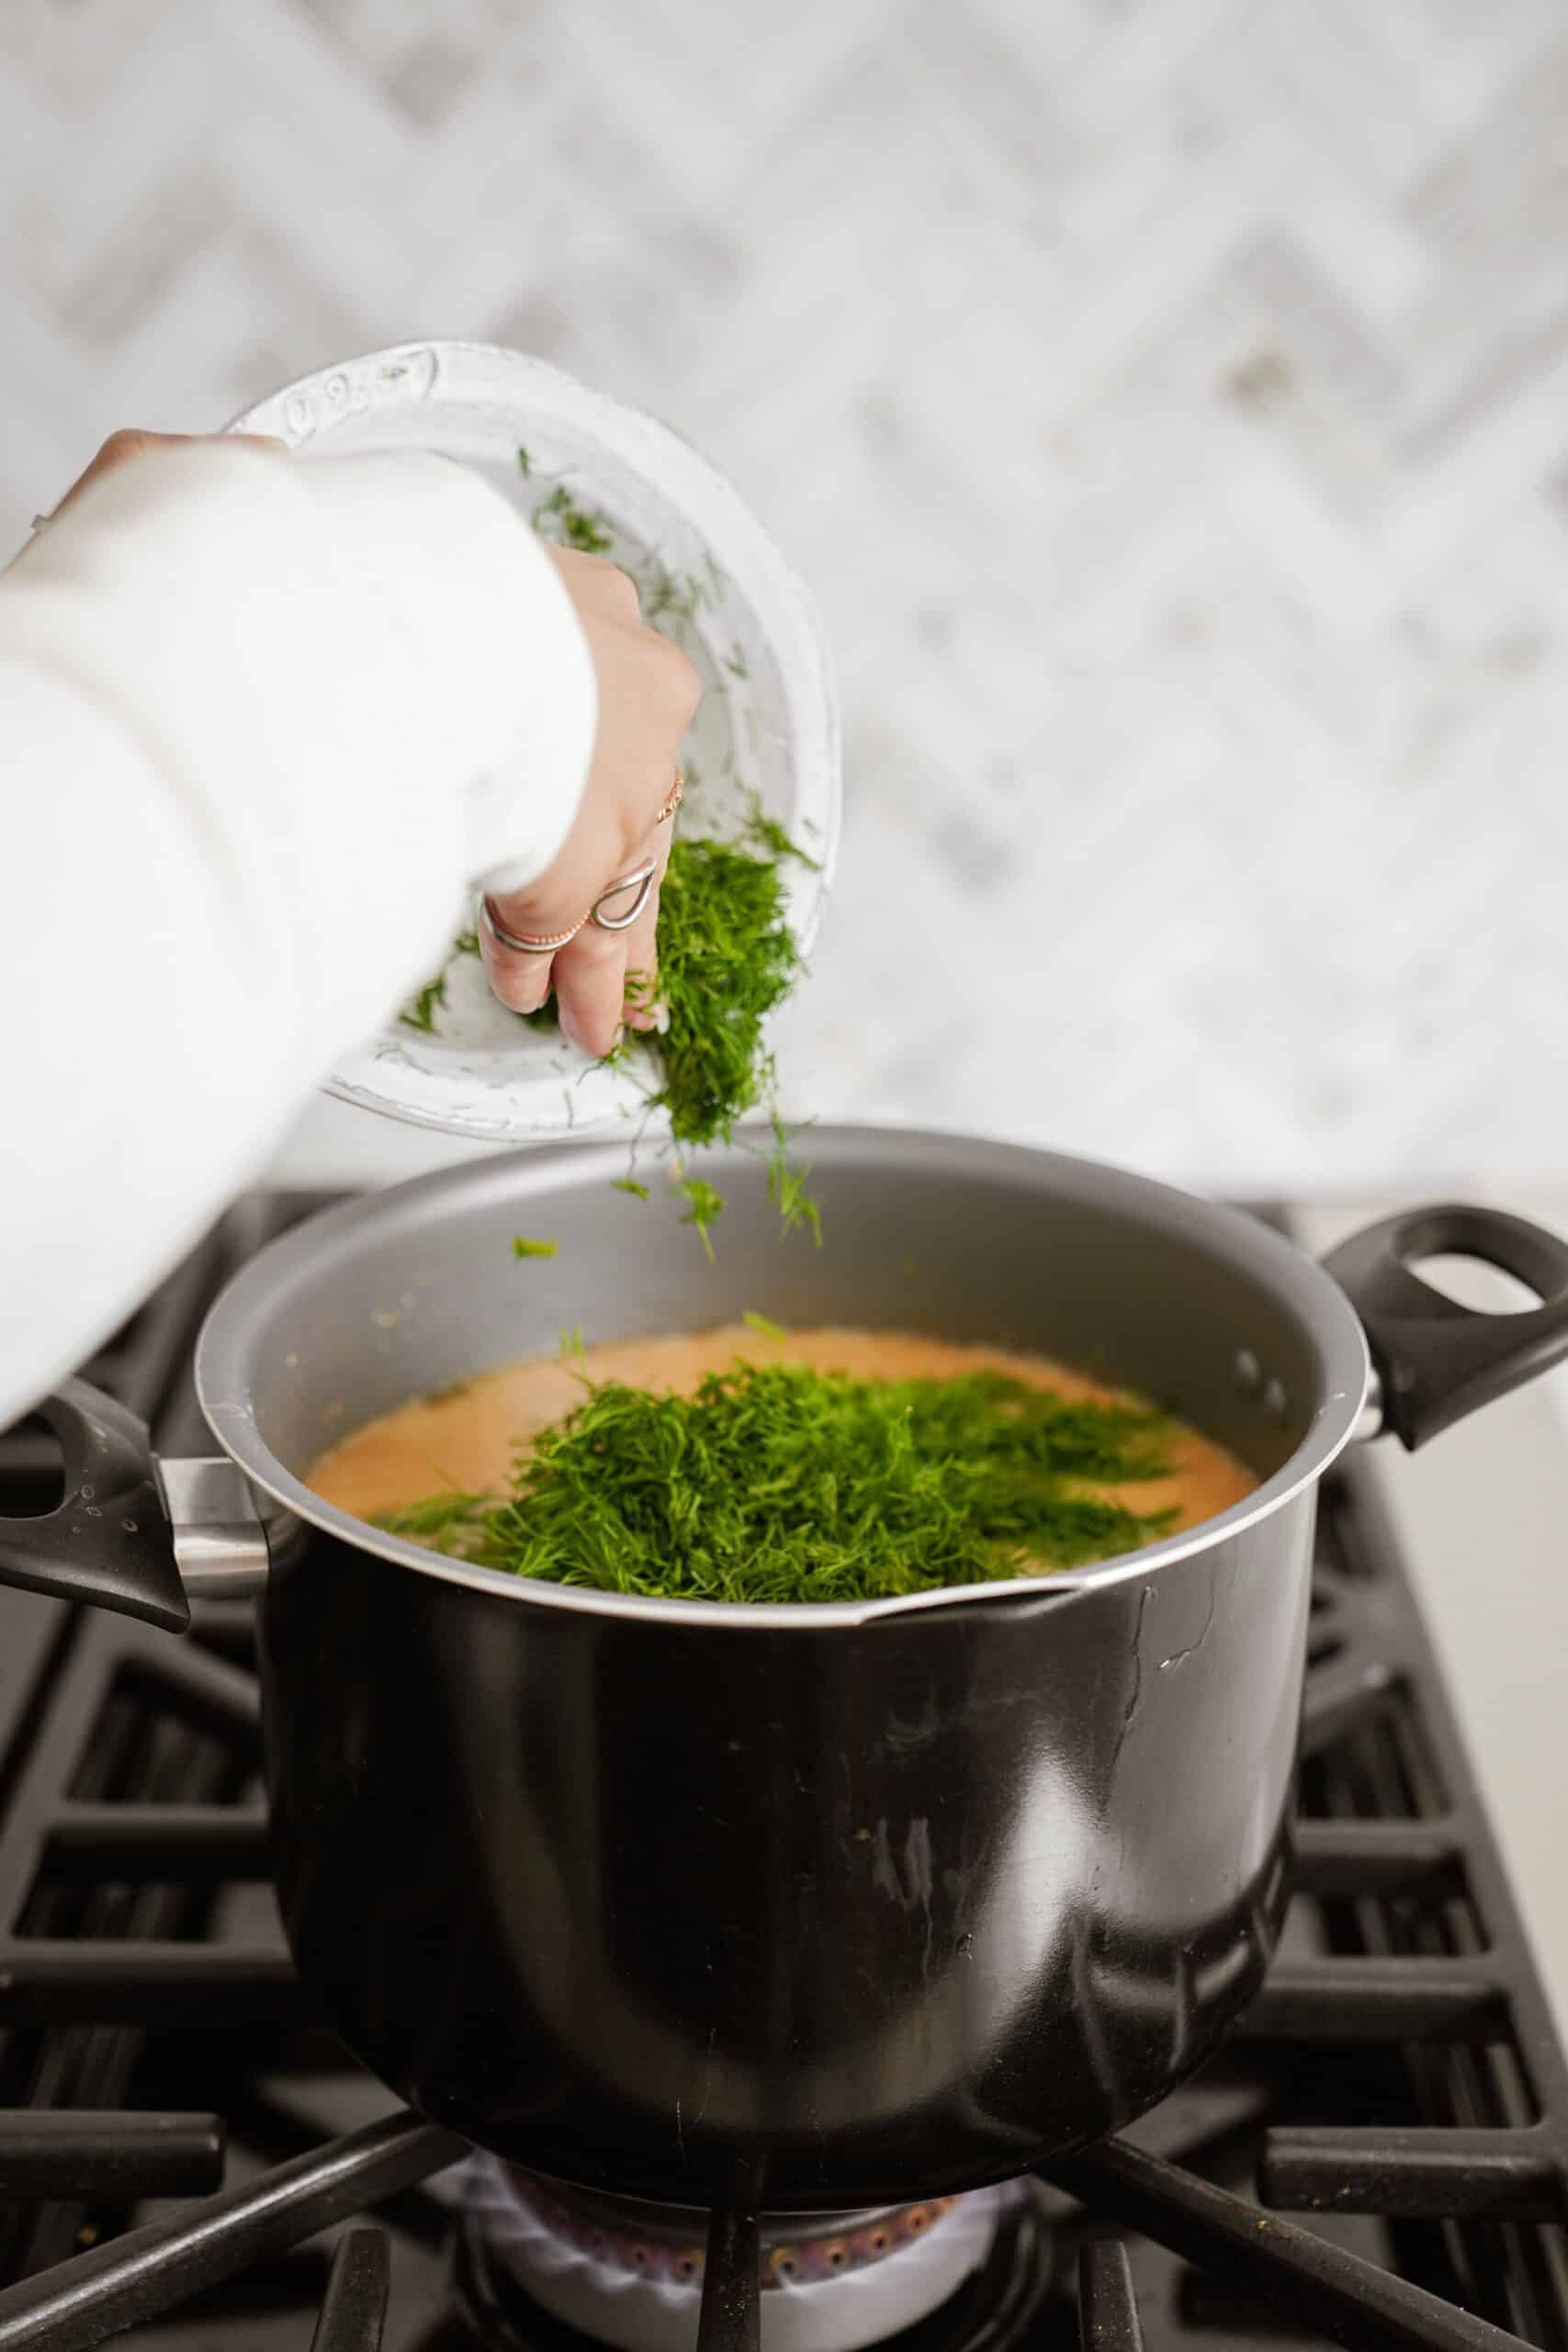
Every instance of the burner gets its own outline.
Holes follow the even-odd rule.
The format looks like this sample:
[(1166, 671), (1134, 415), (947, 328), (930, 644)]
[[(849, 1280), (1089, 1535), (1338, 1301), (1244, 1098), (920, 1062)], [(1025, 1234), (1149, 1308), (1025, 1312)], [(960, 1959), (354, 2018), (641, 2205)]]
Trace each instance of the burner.
[[(762, 2352), (852, 2352), (896, 2341), (945, 2347), (1008, 2342), (1044, 2296), (1051, 2272), (1042, 2193), (1034, 2184), (1021, 2182), (896, 2209), (761, 2222), (761, 2338)], [(458, 2295), (478, 2335), (517, 2352), (559, 2352), (597, 2343), (625, 2352), (691, 2352), (697, 2340), (708, 2228), (706, 2213), (658, 2207), (544, 2183), (487, 2156), (475, 2155), (462, 2176), (457, 2262)]]

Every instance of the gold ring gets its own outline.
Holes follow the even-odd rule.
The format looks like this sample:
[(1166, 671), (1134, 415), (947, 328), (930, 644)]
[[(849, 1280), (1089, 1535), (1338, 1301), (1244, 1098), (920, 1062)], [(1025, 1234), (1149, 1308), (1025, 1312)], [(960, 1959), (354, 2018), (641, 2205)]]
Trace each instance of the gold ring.
[(655, 825), (660, 824), (671, 819), (681, 805), (683, 797), (683, 777), (681, 769), (677, 766), (672, 790), (658, 812), (654, 820)]
[(502, 926), (494, 913), (489, 897), (481, 899), (481, 920), (493, 939), (503, 948), (529, 955), (550, 955), (570, 943), (582, 927), (585, 917), (562, 933), (552, 935), (534, 935), (514, 933)]

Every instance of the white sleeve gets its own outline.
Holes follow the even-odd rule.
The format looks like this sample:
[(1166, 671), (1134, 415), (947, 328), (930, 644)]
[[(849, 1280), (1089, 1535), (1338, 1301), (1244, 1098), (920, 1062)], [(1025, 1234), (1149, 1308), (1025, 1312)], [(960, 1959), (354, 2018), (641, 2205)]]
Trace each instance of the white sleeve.
[(229, 444), (200, 444), (141, 456), (83, 492), (0, 580), (0, 1428), (98, 1342), (263, 1161), (309, 1089), (439, 960), (464, 884), (503, 868), (510, 887), (544, 869), (570, 829), (589, 762), (596, 712), (591, 659), (567, 594), (526, 524), (485, 482), (442, 459), (405, 453), (300, 462)]

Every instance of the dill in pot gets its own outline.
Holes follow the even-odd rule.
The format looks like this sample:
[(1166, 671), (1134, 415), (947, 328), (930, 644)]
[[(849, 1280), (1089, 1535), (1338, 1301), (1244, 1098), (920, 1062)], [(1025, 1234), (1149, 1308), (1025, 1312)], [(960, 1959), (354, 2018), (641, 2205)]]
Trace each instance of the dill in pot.
[(1075, 1566), (1134, 1549), (1167, 1531), (1172, 1513), (1138, 1513), (1104, 1489), (1159, 1477), (1170, 1469), (1164, 1418), (1134, 1404), (1069, 1401), (990, 1369), (953, 1378), (868, 1379), (788, 1363), (738, 1363), (705, 1376), (693, 1395), (659, 1394), (612, 1381), (591, 1388), (574, 1411), (540, 1433), (518, 1464), (508, 1497), (438, 1496), (383, 1518), (382, 1526), (439, 1551), (541, 1580), (614, 1591), (735, 1601), (840, 1601), (886, 1597)]

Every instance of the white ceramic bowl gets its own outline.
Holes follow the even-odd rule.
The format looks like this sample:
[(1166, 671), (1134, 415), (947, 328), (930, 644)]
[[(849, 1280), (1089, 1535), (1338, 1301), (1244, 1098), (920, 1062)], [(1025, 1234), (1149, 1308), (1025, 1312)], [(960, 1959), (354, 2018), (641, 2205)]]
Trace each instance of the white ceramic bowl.
[[(574, 505), (603, 519), (611, 555), (640, 582), (647, 616), (679, 639), (705, 677), (705, 700), (683, 755), (687, 783), (682, 830), (728, 837), (741, 825), (751, 794), (818, 865), (788, 868), (790, 919), (804, 949), (810, 950), (830, 882), (840, 821), (840, 753), (836, 707), (827, 650), (812, 606), (762, 529), (727, 482), (671, 430), (542, 363), (500, 348), (441, 342), (387, 350), (306, 378), (254, 406), (230, 428), (276, 435), (304, 457), (393, 447), (431, 449), (473, 465), (533, 516), (563, 487)], [(607, 1070), (555, 1036), (535, 1033), (493, 1001), (476, 957), (455, 956), (428, 1034), (396, 1015), (328, 1081), (340, 1099), (406, 1122), (480, 1139), (527, 1141), (603, 1131), (626, 1118), (645, 1119), (651, 1074)], [(473, 925), (472, 907), (454, 909), (453, 936)]]

